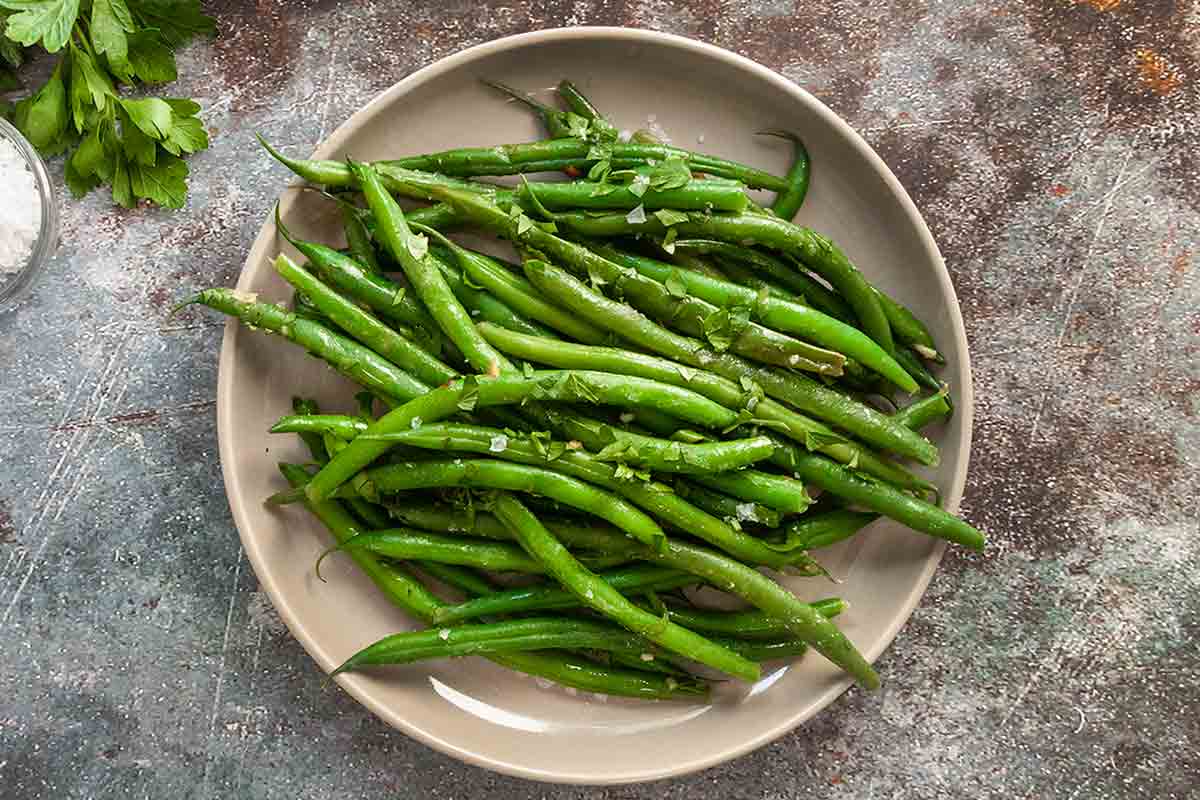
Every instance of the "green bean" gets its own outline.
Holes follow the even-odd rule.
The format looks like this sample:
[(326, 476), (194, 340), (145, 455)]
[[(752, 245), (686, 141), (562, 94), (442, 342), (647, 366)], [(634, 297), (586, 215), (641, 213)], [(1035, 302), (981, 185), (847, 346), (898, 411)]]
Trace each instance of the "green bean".
[(377, 467), (367, 471), (364, 481), (354, 488), (368, 499), (375, 500), (376, 493), (389, 494), (414, 489), (437, 488), (452, 486), (520, 491), (544, 496), (607, 520), (636, 540), (656, 548), (661, 547), (665, 536), (658, 524), (643, 512), (616, 496), (563, 473), (534, 466), (487, 459), (456, 459), (451, 460), (414, 462)]
[(495, 591), (492, 583), (481, 573), (466, 567), (429, 561), (421, 561), (416, 564), (424, 574), (440, 582), (463, 593), (467, 597), (475, 597), (489, 594)]
[[(578, 608), (580, 604), (578, 598), (572, 593), (557, 586), (539, 585), (486, 594), (460, 604), (439, 609), (434, 621), (440, 624), (456, 622), (492, 615), (511, 614), (556, 609)], [(631, 594), (648, 588), (661, 589), (672, 589), (696, 584), (697, 578), (673, 569), (649, 565), (640, 565), (598, 574), (600, 578), (622, 594)]]
[[(478, 329), (493, 345), (510, 356), (564, 368), (600, 368), (607, 372), (637, 376), (688, 388), (729, 408), (747, 408), (756, 396), (753, 392), (726, 378), (670, 360), (609, 347), (596, 347), (563, 342), (552, 342), (507, 331), (492, 325), (482, 324)], [(853, 443), (844, 441), (829, 428), (796, 412), (769, 398), (761, 398), (753, 408), (755, 416), (782, 425), (787, 436), (840, 462), (857, 464), (859, 469), (903, 488), (925, 490), (930, 485)], [(673, 346), (682, 340), (667, 333), (662, 347), (650, 348), (673, 355), (682, 355), (685, 351)], [(589, 292), (585, 297), (595, 299), (600, 309), (618, 307)], [(563, 282), (564, 291), (579, 284), (566, 278)]]
[(861, 437), (869, 443), (912, 457), (926, 464), (936, 464), (938, 460), (937, 448), (922, 437), (894, 423), (881, 413), (822, 386), (805, 376), (756, 366), (728, 353), (713, 353), (694, 340), (673, 333), (652, 322), (627, 305), (612, 301), (589, 289), (564, 271), (532, 259), (525, 264), (527, 276), (543, 293), (596, 324), (609, 329), (640, 347), (676, 360), (690, 367), (708, 370), (733, 380), (747, 380), (759, 385), (767, 395), (831, 422)]
[(677, 252), (689, 252), (706, 253), (718, 256), (723, 269), (729, 270), (731, 264), (745, 264), (765, 275), (772, 281), (795, 295), (796, 299), (840, 321), (851, 324), (856, 322), (854, 312), (839, 295), (809, 275), (799, 265), (787, 263), (780, 257), (734, 243), (701, 239), (677, 239), (674, 244)]
[(369, 424), (363, 419), (346, 415), (322, 414), (305, 414), (285, 415), (269, 429), (269, 433), (296, 433), (302, 436), (314, 434), (318, 435), (329, 432), (341, 439), (348, 441), (368, 429)]
[(751, 682), (758, 680), (760, 672), (756, 665), (688, 630), (647, 612), (627, 600), (616, 590), (585, 567), (512, 495), (503, 492), (495, 499), (494, 512), (525, 550), (545, 567), (564, 587), (573, 592), (582, 603), (626, 628), (666, 648), (718, 670)]
[[(447, 508), (413, 496), (401, 502), (384, 504), (388, 513), (395, 520), (409, 526), (437, 532), (468, 534), (493, 539), (510, 541), (512, 537), (505, 527), (491, 515), (483, 511)], [(639, 545), (612, 527), (589, 521), (585, 522), (578, 518), (569, 518), (558, 516), (547, 524), (557, 536), (572, 548), (614, 554), (631, 555), (639, 551)]]
[[(489, 658), (500, 665), (548, 679), (577, 689), (622, 696), (668, 699), (702, 699), (709, 692), (704, 682), (602, 667), (566, 653), (546, 651), (495, 655)], [(429, 624), (438, 608), (444, 604), (418, 581), (399, 569), (392, 567), (366, 551), (351, 551), (350, 556), (391, 602)], [(351, 516), (336, 502), (306, 502), (307, 507), (325, 526), (339, 543), (359, 535), (361, 530)], [(281, 464), (281, 470), (291, 485), (300, 489), (310, 477), (301, 467)]]
[(896, 383), (904, 391), (915, 392), (917, 385), (901, 365), (871, 339), (858, 330), (810, 307), (758, 293), (753, 289), (717, 279), (655, 260), (629, 254), (609, 245), (597, 245), (594, 250), (613, 263), (633, 268), (644, 275), (660, 282), (678, 281), (686, 291), (720, 307), (738, 306), (748, 308), (752, 317), (769, 327), (805, 338), (852, 358)]
[(543, 574), (542, 566), (518, 547), (482, 539), (472, 539), (456, 536), (445, 536), (408, 529), (398, 528), (367, 531), (337, 546), (337, 550), (350, 551), (361, 549), (379, 556), (395, 560), (422, 560), (470, 567), (492, 571)]
[(471, 317), (454, 296), (436, 264), (426, 254), (427, 240), (411, 233), (401, 208), (383, 186), (378, 173), (368, 167), (349, 161), (348, 166), (355, 175), (376, 221), (376, 233), (389, 253), (400, 265), (420, 298), (442, 331), (454, 344), (475, 369), (489, 375), (498, 375), (502, 369), (511, 369), (511, 364), (480, 337), (474, 329)]
[[(731, 259), (719, 259), (720, 269), (726, 280), (751, 288), (757, 292), (766, 291), (769, 296), (788, 301), (808, 304), (804, 297), (789, 290), (779, 283), (763, 276), (742, 264)], [(673, 263), (679, 263), (672, 258)]]
[(868, 524), (878, 519), (879, 514), (841, 509), (814, 515), (810, 514), (789, 524), (785, 532), (785, 540), (793, 542), (807, 550), (811, 550), (829, 546), (852, 536)]
[(369, 349), (312, 321), (300, 318), (277, 305), (257, 301), (256, 295), (235, 290), (219, 288), (204, 290), (185, 302), (202, 304), (240, 320), (249, 327), (276, 333), (323, 359), (340, 372), (362, 386), (397, 401), (405, 401), (429, 391), (428, 387)]
[(666, 252), (664, 241), (658, 240), (654, 243), (660, 251), (673, 263), (684, 268), (721, 280), (730, 280), (723, 270), (711, 261), (696, 255), (679, 250), (671, 245), (672, 252)]
[(908, 345), (924, 358), (940, 364), (946, 361), (938, 351), (935, 342), (925, 325), (907, 308), (881, 290), (875, 289), (881, 307), (897, 340)]
[(328, 287), (282, 253), (275, 261), (276, 271), (286, 280), (309, 298), (310, 302), (346, 333), (387, 360), (426, 383), (435, 385), (445, 381), (456, 373), (418, 345), (404, 337), (353, 302)]
[(717, 474), (695, 474), (691, 479), (704, 486), (747, 501), (760, 504), (785, 513), (803, 514), (811, 505), (812, 499), (805, 490), (803, 483), (788, 477), (755, 470), (745, 469)]
[(802, 140), (795, 134), (785, 131), (767, 131), (763, 133), (789, 139), (794, 145), (794, 159), (793, 164), (785, 178), (788, 183), (788, 188), (779, 193), (771, 208), (775, 215), (784, 220), (792, 220), (802, 205), (808, 191), (811, 171), (811, 164), (808, 152)]
[[(689, 503), (661, 484), (638, 480), (625, 480), (618, 469), (578, 450), (551, 451), (545, 444), (531, 438), (509, 437), (499, 430), (469, 425), (427, 425), (409, 432), (395, 431), (387, 435), (390, 440), (400, 436), (406, 445), (432, 449), (486, 453), (505, 460), (527, 465), (549, 465), (558, 472), (606, 489), (623, 497), (649, 512), (659, 519), (704, 540), (742, 560), (781, 569), (799, 565), (804, 559), (802, 553), (771, 548), (755, 538), (734, 529), (724, 522)], [(366, 436), (370, 442), (371, 433), (360, 436), (356, 444)]]
[(648, 647), (644, 638), (612, 625), (585, 620), (544, 617), (497, 622), (465, 624), (446, 628), (400, 633), (388, 636), (357, 652), (330, 674), (335, 675), (369, 666), (404, 664), (432, 658), (442, 658), (556, 648), (583, 648), (607, 650), (643, 650)]
[(344, 501), (354, 514), (368, 526), (373, 529), (390, 527), (390, 519), (385, 509), (375, 504), (359, 498)]
[(341, 212), (344, 231), (351, 257), (367, 268), (371, 272), (380, 274), (381, 270), (371, 237), (363, 219), (363, 212), (351, 204), (343, 202), (339, 204)]
[(949, 397), (948, 389), (943, 388), (936, 393), (918, 400), (896, 411), (892, 416), (894, 420), (914, 430), (918, 430), (939, 419), (949, 417), (953, 410)]
[(739, 525), (744, 521), (763, 525), (770, 528), (776, 528), (783, 518), (779, 511), (753, 502), (743, 502), (738, 499), (722, 493), (713, 491), (685, 480), (675, 481), (674, 488), (679, 494), (691, 503), (715, 516), (733, 524), (730, 520), (736, 521)]
[(483, 83), (501, 92), (510, 98), (519, 102), (536, 112), (543, 122), (549, 135), (554, 138), (560, 138), (570, 136), (570, 127), (566, 112), (548, 105), (539, 102), (530, 95), (498, 82), (482, 79)]
[(282, 237), (308, 259), (312, 268), (323, 281), (368, 305), (386, 318), (420, 330), (434, 327), (433, 320), (417, 301), (406, 292), (405, 288), (390, 281), (355, 259), (327, 246), (297, 238), (283, 225), (276, 206), (276, 228)]
[(515, 197), (522, 205), (531, 208), (541, 205), (552, 210), (586, 209), (591, 210), (631, 210), (640, 206), (647, 211), (663, 209), (706, 211), (710, 210), (740, 212), (749, 205), (744, 185), (718, 180), (693, 179), (683, 186), (669, 189), (645, 188), (641, 195), (629, 186), (618, 184), (599, 184), (589, 181), (525, 183), (516, 190)]
[[(736, 214), (703, 214), (691, 212), (686, 220), (671, 225), (680, 236), (704, 237), (750, 245), (760, 244), (795, 257), (830, 282), (854, 310), (862, 329), (889, 355), (894, 349), (892, 333), (876, 293), (855, 266), (833, 242), (814, 231), (771, 216), (748, 213)], [(555, 222), (581, 235), (606, 237), (644, 233), (663, 235), (668, 226), (651, 214), (643, 222), (630, 222), (625, 215), (617, 214), (591, 216), (575, 212), (555, 214)], [(440, 199), (449, 200), (445, 189), (434, 192)], [(463, 206), (453, 203), (463, 212)]]
[[(667, 616), (685, 627), (706, 633), (721, 634), (742, 639), (769, 639), (785, 637), (789, 634), (789, 629), (777, 619), (757, 610), (733, 611), (717, 611), (701, 609), (669, 602), (665, 607)], [(848, 608), (848, 603), (838, 598), (829, 598), (809, 603), (812, 608), (826, 618), (836, 617)]]
[[(443, 277), (456, 297), (470, 313), (473, 318), (492, 323), (507, 329), (530, 335), (558, 339), (557, 334), (550, 329), (521, 315), (489, 293), (470, 286), (463, 278), (462, 274), (451, 266), (438, 249), (431, 247), (430, 251), (442, 272)], [(413, 226), (420, 224), (414, 222)]]
[(895, 358), (908, 374), (912, 376), (920, 386), (935, 391), (940, 390), (942, 383), (929, 370), (918, 356), (906, 346), (901, 346), (896, 348)]
[(518, 312), (581, 342), (598, 343), (607, 339), (606, 332), (565, 312), (545, 300), (527, 280), (511, 272), (494, 259), (459, 246), (435, 230), (424, 226), (413, 226), (441, 242), (454, 257), (464, 276)]
[(798, 478), (823, 490), (837, 494), (855, 504), (887, 516), (928, 535), (962, 545), (981, 552), (985, 545), (985, 536), (969, 524), (937, 507), (883, 484), (862, 479), (848, 469), (820, 456), (796, 450), (789, 454), (791, 462), (787, 468), (795, 473)]
[[(302, 424), (294, 430), (309, 449), (314, 459), (319, 463), (325, 463), (329, 457), (324, 445), (322, 435), (323, 431), (315, 428), (308, 428)], [(319, 408), (317, 402), (312, 399), (307, 399), (296, 396), (292, 401), (294, 415), (284, 418), (302, 421), (308, 420), (319, 414)]]

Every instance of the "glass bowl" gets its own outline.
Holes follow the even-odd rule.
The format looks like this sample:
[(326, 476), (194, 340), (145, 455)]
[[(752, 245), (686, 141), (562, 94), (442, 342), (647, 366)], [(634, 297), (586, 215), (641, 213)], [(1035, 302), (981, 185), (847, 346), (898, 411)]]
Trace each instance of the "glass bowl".
[(41, 217), (39, 233), (27, 261), (12, 274), (0, 274), (0, 314), (12, 309), (26, 294), (36, 278), (44, 269), (57, 247), (59, 235), (59, 214), (56, 193), (44, 162), (31, 145), (19, 131), (4, 119), (0, 117), (0, 136), (12, 141), (23, 156), (34, 177), (41, 198)]

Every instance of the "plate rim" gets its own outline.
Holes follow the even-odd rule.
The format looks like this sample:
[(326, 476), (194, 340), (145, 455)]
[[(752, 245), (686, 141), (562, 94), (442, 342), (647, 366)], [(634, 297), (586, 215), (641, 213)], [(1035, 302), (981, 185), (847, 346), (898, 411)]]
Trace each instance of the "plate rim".
[[(437, 77), (491, 54), (532, 45), (586, 39), (608, 39), (673, 47), (737, 67), (780, 90), (839, 132), (887, 185), (932, 260), (939, 288), (950, 301), (949, 322), (961, 359), (963, 379), (955, 409), (960, 421), (958, 441), (947, 443), (964, 453), (943, 500), (946, 510), (956, 514), (963, 495), (969, 463), (974, 413), (973, 383), (966, 331), (957, 295), (938, 245), (911, 197), (889, 167), (859, 133), (819, 99), (798, 84), (750, 58), (698, 39), (657, 31), (616, 26), (577, 26), (524, 32), (473, 45), (422, 67), (376, 95), (317, 145), (312, 157), (323, 158), (337, 151), (346, 140), (382, 106)], [(737, 758), (783, 736), (822, 711), (852, 684), (848, 677), (832, 685), (801, 712), (739, 744), (690, 760), (660, 767), (599, 775), (553, 771), (494, 757), (460, 745), (409, 722), (403, 715), (375, 699), (358, 675), (344, 674), (335, 679), (353, 698), (390, 726), (441, 752), (475, 766), (530, 780), (577, 785), (615, 785), (659, 780), (697, 772)], [(261, 586), (293, 636), (326, 673), (334, 662), (291, 610), (254, 545), (248, 500), (234, 483), (235, 444), (228, 432), (234, 414), (232, 376), (237, 337), (243, 333), (235, 320), (229, 319), (225, 325), (218, 363), (217, 408), (218, 449), (226, 495), (241, 544)], [(876, 642), (862, 653), (872, 664), (892, 644), (919, 604), (946, 550), (946, 542), (938, 542), (901, 606), (901, 611)], [(251, 246), (238, 276), (237, 289), (248, 289), (250, 267), (277, 238), (274, 221), (267, 218)]]

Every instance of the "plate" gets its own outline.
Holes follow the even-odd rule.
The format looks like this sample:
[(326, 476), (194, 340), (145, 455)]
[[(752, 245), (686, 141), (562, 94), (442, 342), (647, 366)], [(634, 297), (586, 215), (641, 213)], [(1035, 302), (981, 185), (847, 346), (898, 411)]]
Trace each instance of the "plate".
[[(518, 35), (470, 48), (410, 75), (365, 106), (316, 149), (317, 158), (377, 159), (454, 147), (530, 140), (542, 137), (530, 114), (480, 83), (482, 77), (536, 90), (569, 76), (622, 128), (656, 127), (676, 144), (736, 159), (782, 174), (789, 168), (790, 147), (754, 131), (783, 127), (802, 134), (814, 161), (811, 189), (797, 220), (838, 241), (870, 279), (910, 306), (926, 321), (950, 363), (942, 375), (956, 390), (957, 414), (936, 436), (944, 460), (932, 473), (951, 511), (959, 505), (967, 466), (973, 400), (966, 341), (954, 291), (933, 238), (903, 188), (871, 148), (827, 107), (786, 79), (742, 57), (700, 42), (661, 33), (617, 28), (573, 28)], [(834, 700), (850, 683), (829, 663), (813, 653), (791, 665), (774, 665), (754, 687), (723, 688), (709, 704), (650, 702), (583, 696), (515, 674), (477, 658), (435, 662), (338, 677), (342, 687), (387, 723), (445, 753), (493, 770), (544, 781), (596, 784), (643, 781), (695, 771), (743, 754), (793, 729)], [(287, 343), (229, 325), (222, 346), (217, 400), (220, 451), (228, 498), (248, 559), (285, 623), (323, 670), (329, 671), (353, 652), (382, 636), (415, 626), (342, 558), (329, 559), (323, 569), (328, 584), (315, 579), (312, 566), (329, 539), (302, 509), (269, 510), (261, 501), (282, 486), (275, 462), (306, 459), (296, 439), (266, 433), (297, 393), (316, 396), (326, 409), (350, 409), (351, 387), (332, 371)], [(793, 590), (808, 599), (838, 593), (852, 604), (839, 625), (872, 661), (890, 644), (920, 599), (939, 561), (944, 545), (885, 520), (822, 558), (843, 584), (794, 579)], [(272, 223), (264, 226), (248, 255), (238, 287), (284, 302), (292, 295), (268, 261), (283, 246)], [(284, 192), (281, 205), (285, 224), (306, 238), (337, 237), (336, 213), (313, 193)]]

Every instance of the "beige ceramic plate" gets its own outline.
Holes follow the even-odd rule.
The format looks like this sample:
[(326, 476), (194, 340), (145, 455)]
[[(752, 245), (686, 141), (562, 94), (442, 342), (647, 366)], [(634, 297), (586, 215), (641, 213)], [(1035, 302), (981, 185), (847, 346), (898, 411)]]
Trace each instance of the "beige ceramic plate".
[[(752, 133), (773, 127), (799, 131), (813, 156), (813, 181), (800, 221), (837, 240), (870, 278), (912, 307), (928, 323), (949, 361), (944, 377), (956, 388), (957, 414), (937, 436), (944, 460), (934, 474), (951, 511), (958, 507), (967, 466), (972, 400), (966, 341), (952, 286), (933, 239), (904, 190), (872, 150), (825, 106), (781, 76), (737, 55), (691, 40), (647, 31), (596, 28), (546, 31), (520, 35), (471, 48), (413, 74), (365, 106), (317, 148), (316, 157), (383, 158), (453, 147), (530, 140), (540, 135), (528, 112), (479, 84), (482, 76), (537, 90), (569, 76), (622, 128), (645, 127), (649, 116), (677, 143), (784, 173), (791, 155), (785, 143)], [(475, 659), (431, 663), (339, 678), (345, 689), (388, 723), (440, 750), (490, 769), (546, 781), (618, 784), (696, 771), (756, 748), (807, 720), (847, 688), (848, 683), (829, 663), (812, 654), (796, 664), (766, 669), (767, 676), (754, 687), (723, 690), (711, 705), (629, 701), (575, 695)], [(218, 399), (220, 448), (228, 496), (249, 560), (285, 622), (320, 666), (328, 671), (363, 645), (412, 625), (345, 562), (334, 557), (323, 569), (328, 584), (315, 579), (311, 566), (328, 539), (304, 511), (264, 509), (262, 500), (282, 486), (275, 461), (304, 458), (297, 441), (265, 433), (297, 392), (317, 396), (327, 408), (346, 408), (352, 392), (344, 380), (284, 342), (229, 325), (221, 354)], [(872, 661), (891, 642), (921, 597), (942, 553), (941, 544), (883, 521), (823, 560), (844, 582), (838, 588), (818, 580), (795, 581), (796, 592), (812, 598), (837, 592), (853, 606), (840, 624)], [(245, 264), (238, 287), (281, 302), (291, 296), (267, 260), (282, 247), (270, 223), (260, 233)], [(281, 203), (286, 224), (304, 236), (337, 236), (330, 206), (308, 193), (287, 192)]]

